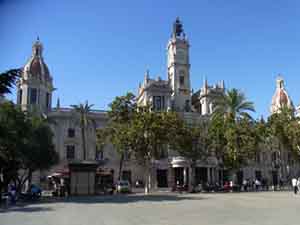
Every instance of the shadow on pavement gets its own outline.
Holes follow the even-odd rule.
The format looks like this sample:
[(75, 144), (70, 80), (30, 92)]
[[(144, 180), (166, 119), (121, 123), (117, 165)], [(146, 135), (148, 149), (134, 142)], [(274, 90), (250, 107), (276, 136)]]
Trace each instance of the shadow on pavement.
[(45, 211), (52, 211), (53, 209), (49, 207), (34, 206), (26, 207), (15, 206), (15, 207), (2, 208), (2, 210), (0, 207), (0, 214), (3, 213), (16, 212), (29, 213)]
[(198, 200), (207, 199), (207, 197), (192, 197), (188, 196), (170, 195), (165, 195), (159, 194), (161, 195), (124, 195), (102, 196), (82, 196), (70, 197), (62, 201), (63, 202), (78, 203), (92, 204), (99, 203), (106, 203), (113, 204), (115, 203), (120, 204), (125, 203), (125, 204), (129, 203), (144, 202), (162, 202), (166, 201), (170, 202), (174, 201), (191, 200)]
[(17, 206), (5, 208), (0, 208), (0, 213), (17, 212), (24, 212), (26, 213), (42, 211), (50, 211), (55, 210), (55, 207), (43, 207), (43, 204), (51, 204), (62, 203), (66, 204), (70, 203), (85, 204), (124, 204), (142, 202), (173, 202), (187, 200), (199, 200), (208, 199), (208, 197), (198, 196), (175, 195), (173, 194), (155, 194), (145, 195), (137, 194), (139, 195), (132, 194), (127, 195), (121, 195), (99, 196), (74, 196), (63, 198), (48, 198), (33, 202), (18, 202)]

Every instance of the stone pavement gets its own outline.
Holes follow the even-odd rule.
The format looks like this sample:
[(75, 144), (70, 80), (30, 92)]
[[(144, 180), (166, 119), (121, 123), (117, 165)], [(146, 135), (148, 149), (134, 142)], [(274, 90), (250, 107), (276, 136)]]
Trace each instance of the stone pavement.
[(158, 193), (145, 196), (140, 194), (119, 196), (73, 197), (67, 200), (42, 202), (30, 205), (13, 207), (8, 209), (0, 209), (0, 225), (64, 225), (68, 224), (77, 225), (156, 225), (216, 225), (220, 224), (225, 225), (300, 225), (300, 195), (295, 196), (290, 192), (260, 192), (258, 193), (188, 194), (181, 195), (172, 193)]

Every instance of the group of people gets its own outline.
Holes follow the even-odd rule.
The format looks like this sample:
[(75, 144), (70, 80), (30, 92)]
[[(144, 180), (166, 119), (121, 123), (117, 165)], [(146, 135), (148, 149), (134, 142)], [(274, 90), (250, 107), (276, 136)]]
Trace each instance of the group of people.
[(53, 196), (62, 197), (68, 196), (70, 193), (70, 188), (68, 180), (64, 179), (65, 178), (49, 177), (49, 189), (52, 190), (52, 194)]
[(253, 190), (258, 191), (263, 190), (267, 190), (269, 189), (267, 180), (265, 179), (260, 180), (256, 178), (255, 180), (245, 179), (243, 181), (242, 186), (244, 191), (248, 191)]
[(299, 190), (300, 186), (300, 176), (298, 179), (294, 177), (293, 179), (292, 177), (292, 185), (294, 193), (295, 194), (297, 194)]

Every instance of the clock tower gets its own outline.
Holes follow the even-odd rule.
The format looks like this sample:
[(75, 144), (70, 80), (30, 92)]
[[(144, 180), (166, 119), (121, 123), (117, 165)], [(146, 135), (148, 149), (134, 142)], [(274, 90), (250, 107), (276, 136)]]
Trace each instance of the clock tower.
[(167, 46), (167, 61), (168, 69), (167, 67), (168, 75), (168, 80), (170, 84), (172, 91), (172, 106), (175, 111), (190, 111), (191, 105), (191, 99), (190, 76), (189, 51), (189, 43), (185, 35), (181, 21), (177, 18), (173, 25), (173, 31), (170, 39)]

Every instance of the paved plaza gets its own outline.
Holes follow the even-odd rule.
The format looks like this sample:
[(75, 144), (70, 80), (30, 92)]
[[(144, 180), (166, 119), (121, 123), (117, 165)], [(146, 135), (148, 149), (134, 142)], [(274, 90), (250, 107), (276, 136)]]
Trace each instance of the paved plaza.
[(46, 202), (14, 207), (0, 210), (0, 225), (58, 225), (62, 224), (83, 225), (162, 225), (209, 225), (213, 224), (232, 225), (300, 225), (300, 195), (295, 196), (290, 192), (271, 192), (265, 193), (261, 192), (259, 193), (236, 193), (214, 194), (184, 194), (160, 193), (147, 196), (140, 195), (118, 196), (78, 197), (58, 202)]

